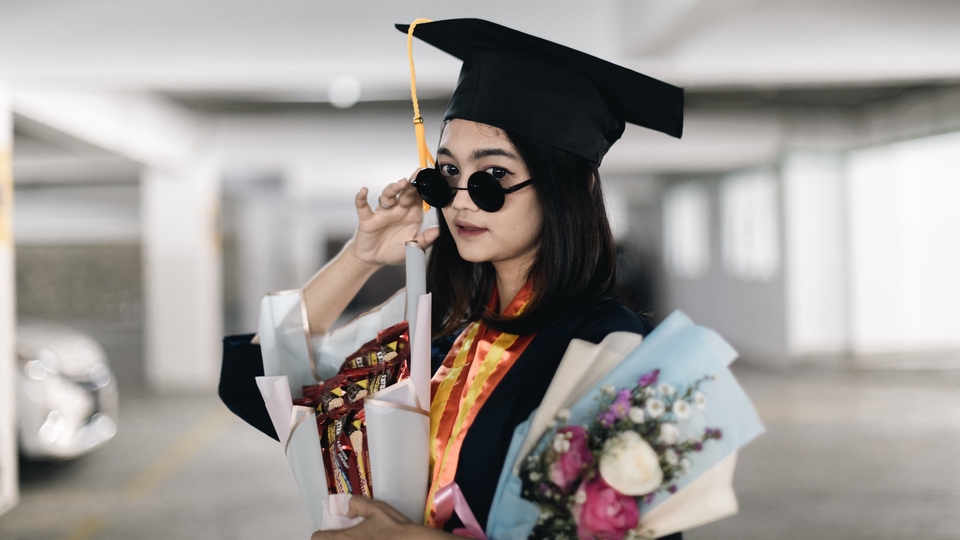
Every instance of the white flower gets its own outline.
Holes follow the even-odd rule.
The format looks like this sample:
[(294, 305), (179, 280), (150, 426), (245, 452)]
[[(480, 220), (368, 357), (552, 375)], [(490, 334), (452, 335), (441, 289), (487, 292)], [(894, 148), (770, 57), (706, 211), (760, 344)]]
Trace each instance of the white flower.
[(704, 410), (706, 407), (706, 395), (699, 391), (697, 391), (694, 396), (694, 402), (699, 410)]
[(612, 395), (616, 393), (616, 389), (612, 384), (608, 383), (602, 386), (602, 392), (606, 394)]
[(614, 438), (613, 444), (609, 444), (601, 456), (599, 462), (599, 470), (602, 478), (612, 487), (623, 494), (631, 496), (640, 496), (651, 492), (661, 485), (663, 478), (663, 473), (659, 464), (659, 458), (651, 446), (637, 433), (633, 431), (627, 431)]
[(695, 436), (691, 435), (690, 435), (686, 438), (685, 442), (688, 444), (693, 444), (697, 442), (698, 442), (698, 440)]
[(676, 392), (674, 388), (670, 385), (665, 383), (662, 383), (658, 386), (658, 390), (663, 394), (667, 396), (672, 396)]
[(534, 471), (529, 474), (529, 479), (533, 482), (539, 482), (542, 478), (542, 474), (538, 472)]
[(566, 453), (570, 448), (570, 444), (569, 439), (562, 434), (558, 434), (554, 436), (553, 445), (553, 449), (558, 453)]
[(655, 395), (656, 391), (654, 388), (650, 387), (645, 387), (647, 388), (643, 388), (643, 396), (646, 397), (651, 397)]
[(570, 413), (569, 409), (567, 409), (563, 408), (558, 411), (556, 415), (556, 419), (560, 421), (565, 421), (569, 419)]
[(665, 406), (663, 402), (657, 399), (652, 399), (647, 401), (645, 409), (647, 414), (650, 418), (655, 419), (662, 415), (665, 411)]
[(640, 424), (645, 421), (645, 413), (643, 409), (639, 407), (634, 406), (630, 408), (629, 414), (629, 418), (633, 423)]
[(691, 460), (687, 458), (682, 458), (679, 463), (679, 467), (682, 474), (686, 474), (689, 470), (691, 468), (692, 464)]
[(578, 490), (575, 495), (574, 500), (576, 504), (582, 505), (586, 502), (587, 498), (586, 492), (582, 490)]
[(689, 417), (690, 413), (690, 406), (686, 401), (682, 400), (678, 400), (674, 402), (672, 408), (672, 412), (680, 419), (685, 419)]
[(668, 445), (674, 444), (679, 440), (680, 432), (674, 424), (670, 423), (664, 423), (660, 425), (659, 440)]
[(678, 455), (672, 448), (668, 448), (664, 453), (664, 458), (666, 462), (670, 465), (674, 466), (678, 465), (679, 461)]

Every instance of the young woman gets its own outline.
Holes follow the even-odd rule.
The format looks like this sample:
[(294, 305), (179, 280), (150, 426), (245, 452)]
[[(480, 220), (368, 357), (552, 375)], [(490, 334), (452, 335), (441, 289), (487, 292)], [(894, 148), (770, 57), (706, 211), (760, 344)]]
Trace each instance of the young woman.
[[(404, 242), (414, 238), (423, 246), (433, 246), (428, 265), (428, 287), (433, 294), (435, 373), (432, 383), (431, 431), (434, 468), (428, 499), (428, 526), (414, 524), (387, 504), (358, 497), (351, 498), (351, 511), (366, 520), (351, 529), (315, 533), (313, 538), (441, 538), (459, 522), (442, 522), (432, 506), (437, 489), (456, 481), (481, 526), (485, 524), (513, 431), (538, 406), (571, 339), (599, 342), (611, 331), (648, 333), (649, 323), (619, 302), (614, 244), (605, 210), (598, 170), (600, 159), (630, 121), (679, 136), (683, 91), (585, 54), (484, 21), (450, 20), (416, 26), (414, 35), (463, 59), (465, 68), (447, 110), (435, 166), (384, 187), (376, 208), (369, 207), (365, 187), (355, 199), (360, 224), (352, 241), (303, 288), (311, 332), (326, 332), (367, 279), (382, 266), (403, 261)], [(258, 370), (259, 351), (248, 335), (226, 339), (220, 395), (232, 410), (265, 432), (275, 436), (252, 381)], [(440, 225), (418, 234), (423, 219), (423, 200), (438, 208)]]

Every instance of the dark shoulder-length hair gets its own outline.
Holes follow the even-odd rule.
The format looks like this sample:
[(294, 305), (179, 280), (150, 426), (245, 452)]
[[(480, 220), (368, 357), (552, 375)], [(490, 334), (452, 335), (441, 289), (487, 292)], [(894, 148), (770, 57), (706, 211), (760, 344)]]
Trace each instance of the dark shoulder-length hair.
[(606, 212), (597, 166), (587, 160), (508, 131), (503, 130), (527, 166), (542, 209), (543, 220), (536, 259), (529, 272), (533, 287), (532, 301), (520, 316), (512, 318), (501, 317), (486, 307), (495, 286), (496, 278), (494, 267), (490, 262), (472, 263), (461, 258), (452, 235), (441, 215), (439, 221), (440, 235), (432, 248), (427, 270), (428, 286), (433, 296), (432, 304), (433, 330), (435, 337), (445, 336), (463, 327), (466, 322), (482, 319), (491, 328), (515, 334), (528, 334), (538, 330), (567, 311), (588, 303), (620, 297), (615, 245)]

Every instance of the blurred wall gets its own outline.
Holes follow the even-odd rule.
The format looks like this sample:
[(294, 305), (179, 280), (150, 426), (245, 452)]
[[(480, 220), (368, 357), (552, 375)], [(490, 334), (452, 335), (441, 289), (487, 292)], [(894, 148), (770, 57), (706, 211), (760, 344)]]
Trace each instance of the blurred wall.
[(952, 355), (940, 353), (960, 350), (960, 322), (953, 307), (960, 301), (960, 283), (956, 279), (960, 238), (955, 233), (960, 227), (951, 203), (957, 198), (960, 120), (960, 107), (944, 107), (944, 103), (960, 104), (960, 95), (955, 88), (909, 91), (844, 108), (811, 105), (782, 107), (778, 122), (782, 139), (775, 155), (756, 166), (713, 175), (677, 175), (663, 179), (664, 311), (677, 307), (690, 313), (697, 321), (720, 330), (750, 360), (769, 365), (786, 366), (800, 362), (827, 362), (835, 365), (874, 364), (886, 357), (882, 365), (953, 366)]

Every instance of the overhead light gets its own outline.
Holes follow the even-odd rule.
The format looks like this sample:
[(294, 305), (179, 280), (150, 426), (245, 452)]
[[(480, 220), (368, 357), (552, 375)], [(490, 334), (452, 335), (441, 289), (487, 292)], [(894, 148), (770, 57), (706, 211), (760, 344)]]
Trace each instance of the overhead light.
[(361, 94), (361, 87), (360, 83), (355, 77), (348, 75), (342, 75), (333, 80), (328, 89), (328, 99), (331, 104), (338, 108), (345, 109), (353, 106), (358, 102)]

